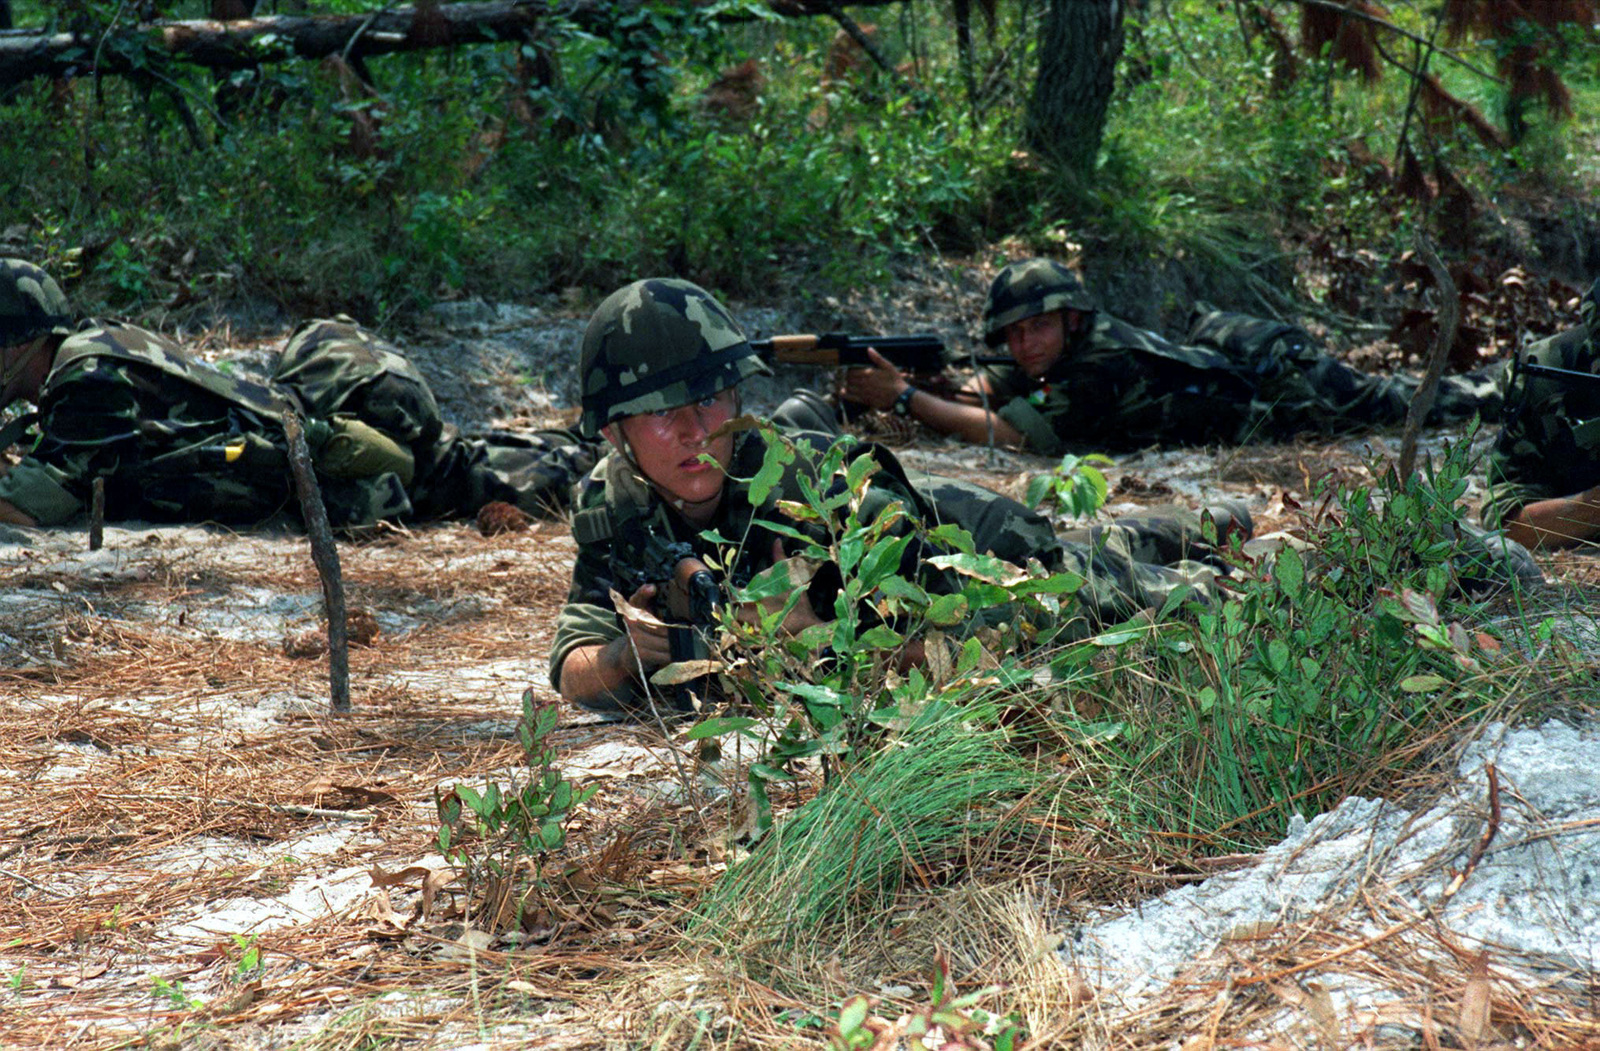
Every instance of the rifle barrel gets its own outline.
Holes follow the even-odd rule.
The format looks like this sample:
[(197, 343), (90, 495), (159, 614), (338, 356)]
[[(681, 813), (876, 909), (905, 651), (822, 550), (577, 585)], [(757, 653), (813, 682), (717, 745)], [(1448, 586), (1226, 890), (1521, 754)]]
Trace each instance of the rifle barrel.
[(1521, 371), (1534, 375), (1547, 376), (1558, 378), (1579, 380), (1594, 383), (1600, 383), (1600, 374), (1589, 373), (1536, 363), (1529, 362), (1521, 364)]

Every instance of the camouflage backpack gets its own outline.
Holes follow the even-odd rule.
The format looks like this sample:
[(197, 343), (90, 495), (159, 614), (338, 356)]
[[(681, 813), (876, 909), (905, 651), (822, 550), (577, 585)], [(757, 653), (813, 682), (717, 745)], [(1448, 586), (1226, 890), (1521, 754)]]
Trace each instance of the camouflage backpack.
[(771, 373), (726, 310), (710, 294), (691, 282), (677, 279), (646, 279), (631, 284), (609, 295), (596, 310), (585, 331), (579, 361), (582, 411), (580, 430), (592, 438), (605, 426), (621, 418), (683, 406), (711, 396), (753, 375)]

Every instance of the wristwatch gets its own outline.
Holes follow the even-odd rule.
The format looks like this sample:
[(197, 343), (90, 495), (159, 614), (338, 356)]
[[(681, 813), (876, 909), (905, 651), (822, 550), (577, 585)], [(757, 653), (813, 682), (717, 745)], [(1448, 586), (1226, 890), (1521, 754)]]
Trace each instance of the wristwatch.
[(918, 388), (908, 385), (895, 399), (891, 407), (894, 414), (904, 417), (908, 417), (912, 414), (910, 410), (912, 397), (918, 392)]

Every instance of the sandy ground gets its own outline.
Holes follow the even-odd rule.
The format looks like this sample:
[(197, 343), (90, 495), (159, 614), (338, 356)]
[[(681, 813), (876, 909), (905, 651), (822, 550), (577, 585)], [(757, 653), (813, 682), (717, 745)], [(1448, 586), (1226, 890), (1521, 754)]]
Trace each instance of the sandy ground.
[[(104, 549), (90, 553), (85, 528), (0, 531), (0, 1044), (6, 1047), (297, 1046), (624, 1046), (633, 1014), (596, 1015), (592, 991), (636, 987), (641, 970), (671, 946), (673, 911), (725, 866), (723, 792), (654, 731), (565, 710), (554, 740), (566, 776), (600, 790), (573, 822), (569, 847), (551, 862), (553, 893), (538, 921), (514, 939), (481, 939), (456, 923), (436, 841), (435, 791), (522, 776), (514, 730), (524, 689), (553, 704), (544, 662), (573, 557), (570, 529), (559, 521), (485, 539), (467, 523), (394, 530), (340, 546), (349, 606), (370, 612), (380, 632), (351, 655), (352, 715), (329, 713), (325, 659), (287, 657), (285, 641), (319, 624), (320, 592), (304, 538), (291, 533), (238, 533), (206, 527), (108, 527)], [(578, 319), (505, 308), (450, 319), (454, 335), (421, 342), (419, 357), (452, 417), (465, 425), (562, 419), (557, 345), (570, 347)], [(1286, 506), (1326, 472), (1360, 480), (1375, 455), (1393, 455), (1390, 439), (1366, 438), (1335, 443), (1135, 454), (1110, 471), (1113, 514), (1232, 495), (1249, 502), (1261, 533), (1287, 525)], [(902, 452), (909, 465), (963, 476), (1016, 495), (1046, 460), (962, 447), (921, 436)], [(1580, 556), (1549, 564), (1554, 575), (1590, 581), (1593, 567)]]

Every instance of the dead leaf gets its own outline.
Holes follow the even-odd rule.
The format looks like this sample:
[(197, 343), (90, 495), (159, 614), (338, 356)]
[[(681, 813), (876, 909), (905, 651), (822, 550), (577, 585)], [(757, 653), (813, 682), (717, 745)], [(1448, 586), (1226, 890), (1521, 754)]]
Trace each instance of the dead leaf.
[(46, 987), (54, 989), (71, 989), (75, 988), (85, 981), (104, 974), (107, 969), (105, 965), (85, 971), (71, 974), (54, 976), (49, 979)]
[(1330, 993), (1322, 984), (1314, 982), (1305, 982), (1305, 988), (1308, 998), (1305, 1008), (1330, 1048), (1338, 1048), (1344, 1046), (1339, 1039), (1339, 1029), (1337, 1013)]
[(425, 877), (435, 870), (422, 866), (409, 866), (393, 873), (384, 873), (380, 867), (375, 865), (368, 871), (374, 887), (388, 887), (407, 882), (418, 877)]
[(647, 626), (665, 628), (670, 626), (658, 618), (652, 613), (639, 607), (634, 606), (615, 589), (611, 589), (609, 593), (615, 608), (624, 618), (636, 620)]
[(662, 686), (672, 686), (694, 681), (722, 670), (723, 662), (716, 660), (691, 660), (677, 662), (667, 665), (653, 674), (650, 679), (651, 685)]
[(1480, 952), (1474, 958), (1471, 975), (1463, 992), (1457, 1026), (1464, 1043), (1470, 1048), (1476, 1046), (1489, 1035), (1492, 1001), (1488, 977), (1488, 952)]
[(433, 903), (439, 890), (446, 886), (457, 878), (459, 872), (452, 868), (443, 868), (432, 871), (424, 880), (422, 886), (421, 915), (426, 916), (431, 912)]
[(1264, 920), (1237, 924), (1230, 928), (1223, 936), (1222, 941), (1244, 941), (1261, 939), (1279, 928), (1276, 920)]
[(257, 1000), (262, 984), (258, 981), (246, 983), (232, 997), (220, 1002), (214, 1002), (207, 1007), (205, 1014), (209, 1017), (218, 1017), (237, 1013), (251, 1006)]
[(533, 997), (544, 997), (550, 995), (548, 991), (521, 979), (513, 979), (506, 982), (504, 986), (507, 990)]
[(442, 960), (462, 960), (470, 958), (478, 953), (488, 951), (492, 946), (495, 940), (493, 935), (485, 931), (470, 927), (463, 930), (457, 938), (439, 945), (437, 955)]
[(390, 939), (403, 935), (409, 927), (409, 923), (403, 920), (393, 908), (386, 890), (380, 890), (368, 902), (360, 917), (372, 921), (374, 925), (363, 932), (368, 938)]

